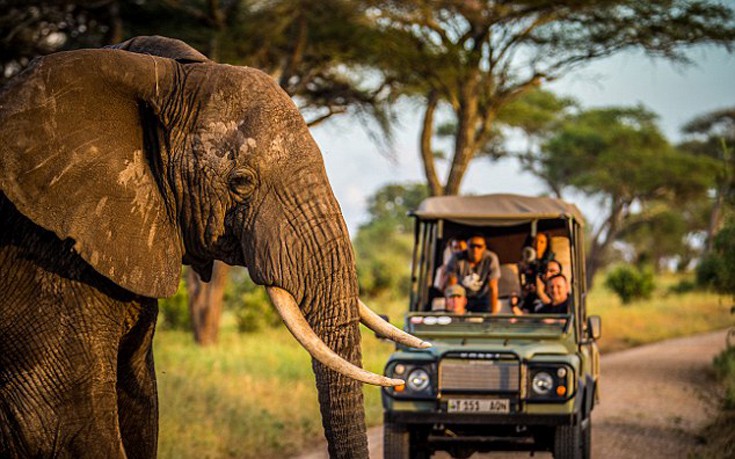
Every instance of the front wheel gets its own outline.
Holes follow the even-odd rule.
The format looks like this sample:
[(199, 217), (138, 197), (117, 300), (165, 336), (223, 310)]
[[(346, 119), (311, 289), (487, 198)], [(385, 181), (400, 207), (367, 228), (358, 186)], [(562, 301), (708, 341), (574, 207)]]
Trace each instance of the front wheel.
[(389, 422), (384, 423), (384, 459), (428, 459), (431, 455), (426, 443), (426, 435), (422, 435), (423, 431), (417, 430), (411, 431), (407, 426)]
[(385, 459), (410, 459), (410, 434), (406, 426), (389, 422), (384, 423), (384, 455)]
[(587, 458), (590, 456), (584, 454), (586, 447), (583, 443), (589, 444), (589, 441), (584, 443), (583, 438), (586, 434), (583, 430), (581, 422), (575, 425), (569, 425), (559, 426), (555, 429), (553, 455), (555, 459), (580, 459)]
[(592, 425), (591, 422), (591, 412), (582, 422), (582, 455), (583, 459), (589, 459), (591, 456), (591, 447), (592, 443), (591, 430)]

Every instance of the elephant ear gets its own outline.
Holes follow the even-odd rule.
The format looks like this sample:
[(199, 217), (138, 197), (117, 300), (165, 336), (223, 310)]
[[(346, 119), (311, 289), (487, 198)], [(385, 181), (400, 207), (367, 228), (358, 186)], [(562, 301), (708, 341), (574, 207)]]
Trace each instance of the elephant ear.
[(171, 90), (173, 69), (180, 64), (171, 60), (117, 50), (81, 50), (50, 55), (36, 61), (0, 91), (0, 188), (19, 211), (40, 226), (54, 232), (61, 239), (73, 238), (75, 251), (100, 273), (122, 287), (138, 294), (150, 297), (170, 296), (176, 291), (181, 266), (182, 246), (173, 210), (163, 197), (164, 181), (152, 171), (161, 169), (161, 158), (155, 136), (158, 130), (156, 97)]

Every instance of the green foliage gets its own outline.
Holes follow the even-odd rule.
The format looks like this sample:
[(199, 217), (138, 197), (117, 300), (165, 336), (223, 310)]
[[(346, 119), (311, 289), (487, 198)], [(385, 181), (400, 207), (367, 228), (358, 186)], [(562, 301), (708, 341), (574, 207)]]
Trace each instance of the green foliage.
[(410, 285), (410, 266), (413, 249), (413, 219), (407, 215), (408, 211), (417, 208), (421, 201), (428, 196), (428, 188), (422, 184), (389, 184), (378, 190), (368, 201), (368, 209), (372, 218), (368, 223), (360, 227), (353, 241), (357, 257), (358, 280), (362, 294), (371, 296), (382, 295), (392, 296), (405, 295)]
[(632, 265), (624, 264), (612, 269), (607, 275), (605, 283), (607, 287), (617, 294), (624, 304), (628, 304), (635, 300), (650, 298), (655, 286), (653, 272), (649, 269), (640, 269)]
[(368, 199), (368, 211), (370, 215), (370, 221), (367, 225), (380, 224), (400, 233), (409, 233), (413, 228), (413, 218), (408, 215), (409, 211), (417, 209), (419, 205), (429, 194), (427, 185), (418, 183), (410, 183), (406, 184), (388, 184), (379, 189), (375, 194)]
[(696, 288), (696, 283), (688, 279), (684, 279), (669, 287), (668, 292), (670, 292), (679, 295), (686, 293), (693, 292)]
[(171, 330), (191, 330), (191, 318), (188, 305), (188, 295), (185, 283), (182, 275), (177, 291), (174, 296), (164, 299), (159, 299), (158, 303), (159, 307), (159, 319), (158, 323), (160, 328)]
[(255, 284), (250, 277), (245, 269), (233, 268), (230, 279), (226, 289), (224, 298), (225, 308), (233, 313), (239, 331), (245, 333), (258, 331), (262, 329), (275, 327), (281, 323), (280, 317), (272, 307), (267, 294), (264, 288)]
[(714, 362), (715, 373), (718, 380), (724, 384), (725, 388), (725, 394), (724, 403), (726, 409), (735, 409), (735, 347), (729, 347), (722, 352), (722, 353), (715, 357)]
[[(501, 110), (520, 97), (588, 62), (631, 49), (640, 50), (649, 55), (684, 62), (689, 61), (684, 51), (689, 45), (708, 43), (728, 47), (735, 38), (732, 10), (716, 2), (678, 0), (663, 2), (643, 2), (631, 0), (600, 2), (595, 0), (544, 2), (533, 1), (495, 2), (468, 2), (464, 0), (433, 2), (414, 0), (368, 0), (374, 7), (366, 10), (385, 34), (376, 44), (377, 66), (398, 93), (421, 99), (425, 104), (421, 149), (428, 181), (434, 194), (457, 194), (470, 161), (479, 154), (497, 158), (506, 152), (497, 143)], [(440, 184), (434, 163), (432, 138), (435, 133), (454, 133), (454, 149), (445, 186)], [(442, 111), (442, 122), (449, 113), (451, 130), (434, 130), (434, 112), (437, 107)], [(545, 116), (529, 117), (528, 132), (534, 132), (547, 121)]]
[(731, 220), (715, 237), (714, 243), (712, 251), (703, 258), (697, 268), (697, 280), (700, 286), (714, 289), (718, 292), (728, 294), (735, 295), (735, 220)]
[[(707, 221), (706, 215), (702, 214), (697, 206), (678, 206), (677, 203), (664, 200), (654, 200), (642, 203), (640, 211), (630, 216), (626, 225), (621, 229), (619, 239), (628, 243), (635, 251), (636, 265), (653, 265), (657, 270), (661, 269), (667, 259), (677, 258), (681, 261), (689, 260), (695, 251), (689, 240), (688, 235), (706, 229)], [(703, 192), (702, 197), (707, 197)]]
[(413, 235), (395, 232), (395, 227), (385, 222), (377, 222), (360, 228), (353, 242), (357, 257), (357, 265), (358, 279), (361, 293), (370, 296), (389, 293), (393, 295), (407, 294), (410, 284), (410, 266), (413, 247)]

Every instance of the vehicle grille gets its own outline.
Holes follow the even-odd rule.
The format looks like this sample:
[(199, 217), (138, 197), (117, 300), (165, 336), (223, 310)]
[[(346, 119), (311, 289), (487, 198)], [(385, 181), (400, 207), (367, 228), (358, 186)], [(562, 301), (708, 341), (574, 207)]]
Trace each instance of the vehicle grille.
[(520, 388), (520, 366), (517, 361), (509, 360), (483, 360), (461, 359), (442, 359), (439, 368), (439, 387), (441, 391), (485, 391), (518, 392)]

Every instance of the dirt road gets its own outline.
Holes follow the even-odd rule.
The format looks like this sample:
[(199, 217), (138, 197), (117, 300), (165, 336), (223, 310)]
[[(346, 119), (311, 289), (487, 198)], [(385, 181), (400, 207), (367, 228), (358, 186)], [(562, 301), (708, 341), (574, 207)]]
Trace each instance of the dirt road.
[[(716, 332), (667, 341), (606, 355), (602, 359), (601, 403), (593, 411), (593, 457), (606, 459), (659, 458), (686, 457), (702, 445), (698, 434), (716, 410), (716, 401), (712, 391), (712, 380), (710, 374), (712, 359), (725, 345), (725, 332)], [(371, 458), (383, 458), (381, 426), (368, 431)], [(472, 458), (529, 457), (527, 453), (473, 455)], [(319, 450), (301, 456), (297, 459), (326, 459), (326, 446)], [(538, 453), (533, 457), (542, 458), (552, 457), (547, 453)], [(447, 454), (439, 453), (434, 458), (449, 458)]]

